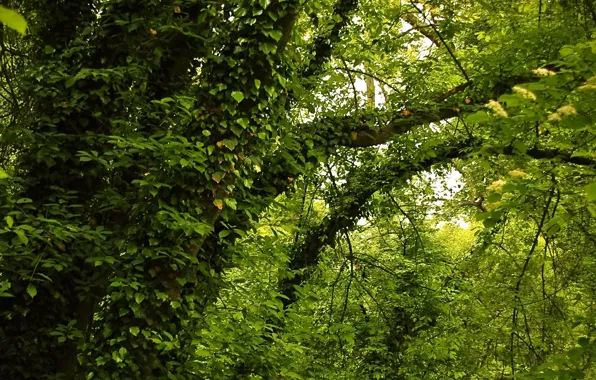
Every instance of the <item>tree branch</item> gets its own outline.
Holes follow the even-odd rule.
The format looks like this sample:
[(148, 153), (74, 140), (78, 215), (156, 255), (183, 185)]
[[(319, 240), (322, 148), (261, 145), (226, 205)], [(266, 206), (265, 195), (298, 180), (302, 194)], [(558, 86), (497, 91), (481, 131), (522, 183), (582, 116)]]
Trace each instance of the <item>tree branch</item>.
[(416, 9), (429, 24), (433, 30), (437, 35), (439, 39), (443, 44), (454, 61), (454, 62), (461, 72), (467, 81), (471, 81), (469, 77), (465, 70), (457, 58), (451, 48), (443, 38), (441, 34), (438, 30), (427, 18), (423, 10), (419, 9), (414, 2), (410, 0), (411, 5)]
[(334, 24), (329, 33), (323, 34), (318, 36), (313, 43), (312, 50), (314, 53), (314, 57), (302, 74), (305, 77), (313, 76), (319, 73), (324, 65), (330, 59), (333, 49), (333, 45), (340, 40), (340, 31), (350, 22), (349, 15), (358, 8), (358, 0), (339, 0), (334, 7), (334, 15), (339, 16), (341, 20)]
[[(336, 235), (340, 232), (349, 230), (355, 226), (358, 220), (364, 213), (366, 204), (375, 192), (392, 188), (396, 182), (403, 182), (420, 172), (428, 170), (435, 165), (447, 162), (454, 159), (468, 157), (472, 148), (484, 145), (482, 140), (464, 140), (462, 141), (443, 144), (434, 148), (435, 157), (424, 159), (420, 161), (410, 161), (394, 160), (381, 167), (373, 167), (362, 166), (355, 168), (351, 174), (347, 176), (348, 182), (339, 189), (336, 198), (342, 200), (339, 204), (331, 207), (329, 215), (306, 235), (302, 243), (294, 249), (293, 255), (289, 265), (290, 269), (298, 273), (293, 278), (283, 280), (281, 284), (281, 292), (289, 299), (283, 299), (284, 305), (288, 306), (296, 301), (296, 296), (294, 292), (294, 285), (298, 285), (309, 277), (312, 269), (318, 264), (320, 251), (325, 245), (332, 245)], [(596, 161), (592, 159), (573, 157), (571, 153), (558, 150), (542, 149), (535, 147), (528, 150), (525, 154), (532, 158), (539, 159), (560, 160), (566, 163), (596, 167)], [(514, 147), (507, 147), (501, 152), (493, 151), (496, 154), (516, 155)]]
[(346, 231), (354, 227), (364, 211), (366, 203), (375, 192), (385, 189), (390, 189), (397, 179), (404, 180), (421, 171), (429, 170), (433, 165), (466, 155), (461, 151), (471, 144), (467, 141), (450, 144), (445, 144), (435, 150), (436, 157), (428, 158), (418, 161), (403, 161), (393, 160), (381, 168), (362, 166), (355, 168), (349, 178), (348, 182), (340, 188), (336, 198), (342, 200), (339, 204), (332, 207), (330, 213), (317, 227), (313, 228), (300, 245), (295, 249), (288, 267), (298, 273), (292, 278), (283, 280), (281, 284), (281, 293), (288, 298), (281, 301), (287, 306), (297, 301), (293, 286), (298, 285), (310, 276), (310, 269), (318, 264), (320, 250), (327, 245), (332, 245), (336, 235), (341, 231)]
[(440, 48), (441, 44), (439, 39), (435, 35), (424, 29), (433, 27), (430, 25), (423, 25), (416, 17), (411, 14), (405, 14), (401, 18), (405, 21), (412, 26), (413, 29), (417, 31), (432, 42), (435, 46)]

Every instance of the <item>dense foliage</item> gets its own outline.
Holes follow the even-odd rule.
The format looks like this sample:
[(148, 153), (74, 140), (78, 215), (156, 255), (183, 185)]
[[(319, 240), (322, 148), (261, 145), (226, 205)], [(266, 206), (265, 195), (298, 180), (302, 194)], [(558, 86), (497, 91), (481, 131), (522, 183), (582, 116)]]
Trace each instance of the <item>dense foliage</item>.
[(0, 7), (0, 271), (0, 379), (596, 379), (596, 108), (596, 5), (593, 0), (428, 0), (424, 2), (391, 0), (9, 0)]

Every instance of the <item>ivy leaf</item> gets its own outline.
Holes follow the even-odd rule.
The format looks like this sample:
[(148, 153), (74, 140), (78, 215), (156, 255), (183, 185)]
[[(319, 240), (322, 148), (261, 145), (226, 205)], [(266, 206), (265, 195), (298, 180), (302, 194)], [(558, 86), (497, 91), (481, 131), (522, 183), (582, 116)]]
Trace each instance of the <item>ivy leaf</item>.
[(224, 206), (224, 204), (222, 200), (220, 199), (215, 199), (213, 202), (214, 205), (220, 210), (222, 210)]
[(223, 143), (229, 150), (233, 150), (238, 144), (238, 141), (235, 139), (225, 139), (224, 141), (223, 139)]
[(237, 203), (235, 199), (231, 198), (226, 198), (225, 200), (225, 204), (229, 206), (231, 209), (236, 210), (237, 210)]
[(282, 32), (278, 30), (272, 30), (274, 31), (270, 31), (269, 34), (275, 41), (279, 41), (282, 37)]
[(0, 22), (1, 22), (10, 28), (16, 30), (19, 34), (26, 35), (27, 23), (23, 16), (16, 12), (7, 8), (0, 6)]
[(30, 283), (27, 288), (27, 293), (28, 293), (30, 297), (34, 298), (37, 294), (37, 290), (35, 286), (31, 283)]
[(142, 293), (136, 293), (135, 296), (135, 301), (139, 304), (145, 299), (145, 295)]
[(129, 241), (127, 245), (127, 253), (133, 254), (137, 252), (137, 247), (135, 242), (133, 241)]
[(133, 326), (134, 327), (130, 327), (129, 330), (132, 335), (136, 337), (139, 333), (140, 331), (139, 327)]
[(220, 171), (216, 172), (212, 175), (212, 180), (218, 183), (222, 180), (225, 173)]
[(236, 121), (242, 128), (247, 129), (249, 125), (249, 120), (246, 118), (240, 118), (236, 120)]
[(233, 93), (232, 91), (232, 96), (239, 104), (244, 98), (244, 94), (242, 92), (238, 91), (234, 91)]

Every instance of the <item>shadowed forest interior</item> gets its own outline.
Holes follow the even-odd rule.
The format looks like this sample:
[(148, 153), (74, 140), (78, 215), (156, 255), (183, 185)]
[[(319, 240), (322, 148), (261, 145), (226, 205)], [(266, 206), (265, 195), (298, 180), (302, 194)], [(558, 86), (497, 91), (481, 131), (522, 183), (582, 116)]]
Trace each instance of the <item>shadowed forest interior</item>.
[(4, 0), (0, 10), (0, 380), (22, 380), (363, 379), (426, 380), (596, 379), (596, 1), (588, 0)]

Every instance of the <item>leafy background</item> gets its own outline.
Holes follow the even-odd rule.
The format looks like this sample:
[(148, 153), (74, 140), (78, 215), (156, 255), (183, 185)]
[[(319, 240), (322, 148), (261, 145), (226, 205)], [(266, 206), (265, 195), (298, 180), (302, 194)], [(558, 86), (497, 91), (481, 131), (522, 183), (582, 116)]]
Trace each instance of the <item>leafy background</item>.
[(594, 365), (596, 206), (596, 76), (595, 5), (593, 1), (530, 1), (268, 0), (248, 1), (156, 0), (46, 1), (14, 0), (0, 8), (0, 220), (0, 379), (588, 379), (596, 377)]

